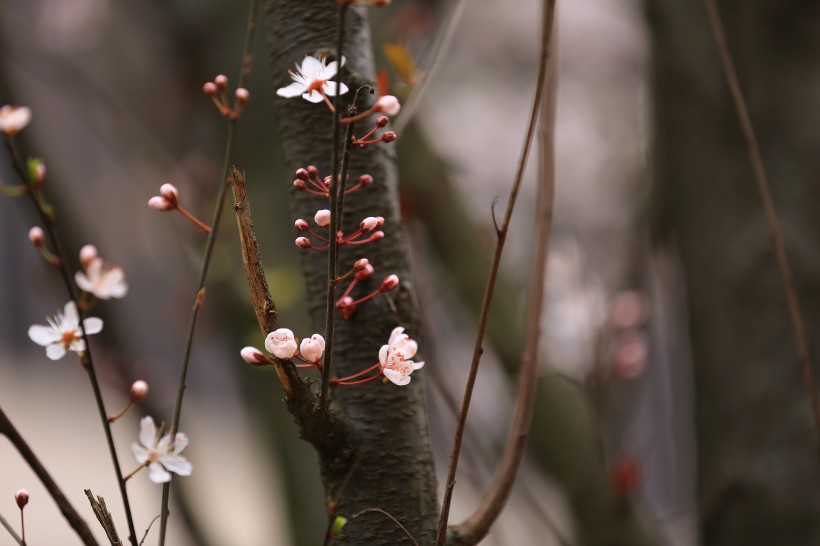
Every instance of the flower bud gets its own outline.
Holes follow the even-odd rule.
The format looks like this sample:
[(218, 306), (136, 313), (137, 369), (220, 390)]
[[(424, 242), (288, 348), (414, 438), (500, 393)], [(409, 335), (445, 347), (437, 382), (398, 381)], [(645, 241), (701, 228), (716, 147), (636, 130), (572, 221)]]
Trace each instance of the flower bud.
[(358, 271), (362, 271), (364, 269), (369, 265), (369, 260), (366, 258), (361, 258), (354, 263), (354, 270), (358, 272)]
[(132, 403), (136, 403), (144, 399), (147, 395), (149, 391), (149, 386), (147, 382), (143, 380), (137, 380), (131, 385), (130, 392), (130, 399)]
[(215, 96), (218, 90), (216, 84), (212, 82), (208, 82), (203, 85), (203, 92), (207, 95), (212, 97)]
[(307, 181), (309, 177), (309, 175), (308, 170), (307, 170), (303, 168), (299, 168), (296, 172), (295, 174), (296, 178), (303, 181)]
[(220, 74), (215, 77), (214, 82), (217, 87), (219, 90), (223, 90), (227, 87), (228, 81), (228, 77), (222, 74)]
[(161, 185), (160, 190), (160, 195), (170, 202), (175, 208), (178, 204), (179, 198), (179, 193), (176, 187), (170, 183), (166, 183)]
[(304, 181), (299, 179), (297, 179), (293, 181), (293, 188), (299, 191), (303, 191), (305, 189), (306, 185)]
[(385, 235), (383, 231), (376, 231), (369, 237), (369, 241), (371, 242), (375, 242), (380, 240), (384, 238)]
[(44, 184), (47, 170), (45, 165), (42, 161), (38, 160), (34, 168), (34, 184), (38, 187), (42, 187)]
[(18, 132), (27, 126), (30, 122), (32, 113), (30, 108), (23, 106), (17, 106), (5, 105), (0, 108), (0, 131), (4, 132), (11, 138)]
[(381, 292), (388, 291), (393, 289), (399, 285), (399, 278), (396, 274), (392, 274), (384, 279), (380, 287)]
[(359, 184), (363, 187), (369, 186), (369, 185), (373, 183), (373, 177), (369, 174), (364, 174), (359, 177)]
[(354, 277), (357, 281), (361, 281), (371, 276), (374, 271), (374, 267), (368, 263), (362, 270), (356, 272)]
[(237, 88), (235, 92), (235, 97), (238, 104), (243, 105), (247, 103), (249, 99), (249, 91), (244, 88)]
[(383, 142), (388, 143), (393, 141), (396, 140), (397, 136), (395, 132), (391, 131), (387, 131), (381, 137)]
[(26, 489), (19, 489), (15, 494), (15, 499), (16, 503), (21, 510), (28, 504), (30, 495)]
[(150, 198), (147, 204), (151, 208), (155, 210), (162, 211), (167, 211), (176, 208), (173, 204), (163, 197), (161, 196), (155, 196)]
[(269, 358), (257, 348), (250, 346), (245, 346), (240, 352), (242, 359), (250, 365), (257, 366), (267, 364), (272, 364)]
[(289, 329), (285, 328), (280, 328), (268, 334), (265, 341), (265, 349), (280, 359), (290, 359), (296, 354), (297, 346), (293, 332)]
[(314, 363), (319, 361), (322, 358), (325, 347), (325, 342), (324, 337), (318, 334), (314, 334), (309, 338), (302, 340), (300, 347), (300, 351), (303, 358), (308, 362)]
[(373, 109), (376, 112), (380, 112), (392, 117), (398, 114), (401, 108), (401, 106), (397, 98), (391, 95), (383, 95), (375, 103)]
[(376, 121), (376, 127), (381, 128), (385, 127), (389, 122), (389, 118), (386, 116), (380, 116)]
[(29, 230), (28, 235), (29, 240), (35, 247), (39, 247), (44, 244), (45, 237), (43, 229), (38, 226), (34, 226)]
[(330, 218), (331, 214), (329, 210), (325, 209), (320, 209), (315, 215), (314, 220), (316, 224), (322, 227), (327, 227), (330, 222)]
[(95, 246), (90, 244), (86, 244), (80, 249), (79, 254), (79, 258), (82, 265), (84, 269), (87, 269), (89, 264), (94, 260), (98, 258), (98, 252)]
[(309, 229), (309, 225), (307, 221), (303, 219), (300, 218), (295, 221), (295, 228), (300, 231), (306, 231)]
[(384, 224), (384, 218), (379, 216), (380, 217), (368, 217), (360, 222), (360, 230), (365, 233), (372, 231), (380, 227)]
[(295, 241), (296, 246), (303, 249), (307, 249), (312, 248), (312, 244), (308, 238), (306, 237), (298, 237)]
[(318, 168), (314, 165), (309, 165), (306, 170), (309, 176), (314, 177), (318, 176)]
[(345, 296), (340, 299), (336, 304), (340, 311), (342, 318), (346, 320), (350, 318), (356, 310), (356, 306), (353, 303), (353, 298), (349, 296)]

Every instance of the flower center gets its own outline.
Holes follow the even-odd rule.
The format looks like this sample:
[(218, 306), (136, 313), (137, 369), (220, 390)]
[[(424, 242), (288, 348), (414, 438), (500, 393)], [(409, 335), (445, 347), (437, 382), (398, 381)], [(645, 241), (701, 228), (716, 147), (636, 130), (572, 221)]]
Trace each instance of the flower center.
[(327, 80), (317, 79), (312, 81), (308, 87), (308, 92), (316, 91), (322, 94), (322, 89)]
[(75, 330), (71, 330), (73, 331), (64, 332), (61, 337), (60, 341), (66, 349), (69, 349), (71, 345), (74, 341), (78, 339), (77, 335)]

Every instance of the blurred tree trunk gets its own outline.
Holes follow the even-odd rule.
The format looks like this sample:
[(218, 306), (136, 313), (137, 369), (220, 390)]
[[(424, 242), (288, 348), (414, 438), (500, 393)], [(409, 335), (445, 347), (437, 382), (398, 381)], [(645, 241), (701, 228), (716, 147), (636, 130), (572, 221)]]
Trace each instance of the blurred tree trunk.
[[(820, 474), (818, 442), (798, 364), (784, 293), (747, 154), (702, 2), (676, 0), (648, 2), (653, 45), (654, 165), (662, 242), (679, 246), (687, 284), (695, 374), (699, 469), (699, 506), (704, 545), (820, 545)], [(820, 102), (820, 3), (773, 0), (732, 1), (719, 6), (763, 155), (801, 303), (815, 366), (820, 356), (820, 259), (820, 214), (816, 213), (820, 198), (820, 135), (817, 114)]]
[[(405, 388), (377, 381), (353, 387), (339, 387), (332, 391), (333, 409), (348, 425), (343, 444), (319, 451), (321, 471), (327, 499), (336, 502), (336, 512), (348, 518), (373, 507), (388, 513), (404, 525), (420, 545), (433, 542), (438, 505), (425, 413), (423, 381), (419, 375)], [(334, 370), (340, 377), (356, 373), (378, 362), (378, 352), (395, 326), (402, 325), (412, 337), (419, 337), (420, 324), (398, 212), (396, 167), (391, 145), (377, 145), (354, 151), (349, 180), (356, 180), (363, 172), (373, 175), (374, 185), (346, 197), (342, 231), (353, 232), (363, 217), (379, 215), (385, 217), (385, 239), (362, 247), (344, 247), (341, 252), (340, 273), (348, 270), (356, 259), (367, 256), (377, 273), (356, 288), (355, 298), (375, 290), (386, 275), (397, 274), (401, 280), (400, 288), (390, 293), (390, 298), (378, 297), (360, 306), (349, 321), (337, 317)], [(266, 19), (275, 87), (290, 84), (288, 71), (306, 55), (332, 54), (336, 41), (338, 6), (329, 0), (272, 0), (267, 2)], [(317, 165), (322, 177), (331, 174), (332, 115), (323, 104), (312, 104), (298, 98), (277, 100), (277, 120), (281, 134), (286, 175), (280, 182), (289, 188), (296, 168)], [(345, 105), (359, 86), (374, 83), (375, 77), (365, 11), (354, 6), (348, 9), (344, 55), (347, 60), (342, 77), (352, 91), (343, 98)], [(385, 514), (372, 511), (350, 520), (335, 544), (411, 544), (409, 537)], [(301, 254), (306, 280), (308, 309), (316, 331), (324, 333), (327, 256), (324, 252), (306, 251)], [(292, 217), (311, 219), (318, 209), (327, 208), (327, 200), (301, 192), (291, 191)], [(360, 107), (374, 98), (364, 91)], [(368, 131), (361, 125), (358, 134)]]

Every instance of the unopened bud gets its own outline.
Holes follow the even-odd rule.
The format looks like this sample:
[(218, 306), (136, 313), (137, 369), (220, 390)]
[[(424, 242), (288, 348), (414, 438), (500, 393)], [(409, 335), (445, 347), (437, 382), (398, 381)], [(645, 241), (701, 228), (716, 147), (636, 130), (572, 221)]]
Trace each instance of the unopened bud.
[(393, 141), (396, 140), (397, 136), (395, 132), (391, 131), (387, 131), (381, 137), (383, 142), (388, 143)]
[(374, 230), (380, 227), (384, 224), (384, 217), (367, 217), (360, 222), (360, 230), (366, 233)]
[(296, 172), (295, 174), (296, 178), (303, 181), (307, 181), (309, 177), (309, 173), (307, 169), (303, 168), (299, 168)]
[(86, 244), (80, 249), (79, 253), (79, 257), (80, 261), (84, 268), (87, 268), (92, 261), (98, 257), (98, 252), (95, 246), (90, 244)]
[(227, 87), (228, 81), (228, 77), (222, 74), (220, 74), (216, 76), (214, 80), (214, 84), (216, 85), (219, 90), (223, 90)]
[(299, 179), (297, 179), (293, 181), (293, 186), (296, 190), (300, 191), (304, 190), (306, 186), (305, 182)]
[(144, 399), (147, 395), (149, 391), (149, 386), (147, 382), (143, 380), (137, 380), (131, 385), (130, 392), (130, 399), (132, 403), (136, 403)]
[(19, 489), (15, 494), (15, 499), (16, 503), (21, 510), (28, 504), (30, 495), (26, 489)]
[(300, 231), (306, 231), (309, 229), (309, 225), (307, 221), (303, 219), (300, 218), (295, 221), (295, 228)]
[(376, 121), (376, 127), (381, 128), (385, 127), (389, 122), (389, 118), (386, 116), (380, 116)]
[(235, 92), (235, 96), (237, 103), (242, 105), (246, 104), (249, 99), (249, 91), (244, 88), (237, 88)]
[(29, 240), (35, 247), (39, 247), (44, 244), (45, 237), (43, 229), (38, 226), (34, 226), (29, 230), (28, 235)]
[(316, 224), (322, 227), (326, 227), (330, 224), (330, 220), (331, 214), (329, 210), (325, 209), (320, 209), (315, 215), (314, 220)]
[(369, 238), (370, 242), (375, 242), (380, 240), (384, 238), (385, 235), (383, 231), (375, 231)]
[(215, 96), (216, 92), (217, 94), (218, 89), (215, 83), (211, 82), (208, 82), (203, 85), (203, 91), (206, 95), (211, 96)]
[(300, 248), (307, 249), (312, 248), (312, 245), (310, 241), (307, 237), (298, 237), (295, 241), (296, 246)]
[(399, 285), (399, 278), (396, 274), (392, 274), (384, 279), (379, 290), (384, 291), (388, 291), (394, 288)]
[(308, 174), (312, 177), (314, 177), (318, 176), (318, 168), (314, 165), (309, 165), (306, 170)]
[(245, 346), (240, 352), (242, 359), (250, 365), (257, 366), (271, 363), (270, 359), (260, 350), (252, 346)]
[(373, 177), (368, 174), (364, 174), (359, 177), (359, 184), (363, 187), (365, 187), (373, 183)]
[(362, 271), (364, 269), (369, 265), (369, 260), (366, 258), (361, 258), (354, 263), (354, 270), (358, 272), (358, 271)]
[(46, 173), (46, 166), (42, 161), (38, 161), (34, 168), (34, 182), (37, 187), (41, 187), (44, 185)]
[(168, 183), (163, 183), (160, 188), (160, 195), (170, 202), (175, 208), (178, 204), (179, 198), (179, 193), (176, 187), (172, 184)]
[(397, 98), (391, 95), (384, 95), (377, 100), (373, 108), (375, 112), (381, 112), (388, 116), (394, 116), (398, 114), (401, 108), (401, 106)]
[(369, 277), (373, 274), (374, 270), (374, 266), (368, 264), (361, 270), (356, 272), (354, 277), (357, 281), (361, 281)]
[(150, 198), (147, 204), (151, 208), (155, 210), (162, 211), (166, 211), (171, 210), (175, 208), (175, 206), (162, 196), (155, 196)]

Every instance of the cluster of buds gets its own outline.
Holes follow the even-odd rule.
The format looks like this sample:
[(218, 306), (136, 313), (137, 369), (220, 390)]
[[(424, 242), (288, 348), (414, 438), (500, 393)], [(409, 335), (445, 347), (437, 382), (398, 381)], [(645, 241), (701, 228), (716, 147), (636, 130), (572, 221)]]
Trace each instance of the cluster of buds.
[(394, 274), (389, 275), (383, 280), (378, 289), (367, 295), (355, 300), (349, 295), (358, 283), (372, 276), (374, 269), (365, 257), (355, 263), (353, 270), (340, 278), (345, 278), (352, 273), (353, 277), (342, 295), (337, 301), (336, 306), (338, 308), (343, 319), (347, 320), (353, 315), (358, 305), (375, 297), (378, 295), (392, 290), (399, 285), (399, 277)]
[[(311, 165), (306, 168), (301, 168), (296, 171), (293, 187), (298, 191), (304, 191), (311, 194), (325, 197), (329, 197), (329, 194), (332, 177), (328, 176), (320, 179), (318, 169), (315, 165)], [(344, 194), (347, 195), (372, 184), (374, 178), (368, 174), (363, 174), (358, 179), (357, 183), (352, 187), (345, 189)]]
[[(336, 242), (339, 246), (352, 245), (359, 245), (377, 241), (383, 239), (385, 234), (380, 229), (384, 223), (384, 217), (366, 217), (359, 224), (359, 229), (347, 235), (340, 231), (336, 235)], [(307, 236), (301, 236), (295, 239), (296, 246), (303, 249), (327, 250), (329, 246), (329, 239), (313, 231), (305, 219), (297, 219), (294, 226), (298, 231), (309, 233), (325, 244), (316, 247)], [(322, 209), (315, 214), (314, 221), (319, 227), (328, 227), (330, 222), (330, 210)]]
[(215, 77), (213, 81), (207, 82), (203, 85), (203, 92), (210, 97), (220, 114), (228, 118), (232, 121), (239, 119), (243, 109), (249, 98), (249, 93), (247, 89), (241, 87), (236, 89), (234, 95), (235, 99), (232, 107), (229, 103), (227, 90), (228, 84), (228, 80), (227, 76), (220, 74)]
[(158, 211), (167, 211), (176, 210), (195, 225), (202, 231), (210, 234), (211, 228), (188, 211), (179, 205), (179, 191), (175, 186), (169, 183), (161, 184), (160, 191), (160, 195), (154, 196), (149, 199), (147, 204), (151, 208)]
[[(280, 328), (269, 333), (265, 340), (264, 344), (268, 353), (281, 360), (289, 360), (296, 359), (303, 362), (295, 366), (305, 368), (314, 368), (321, 372), (322, 368), (321, 360), (324, 355), (325, 345), (324, 337), (317, 333), (307, 338), (302, 339), (301, 344), (289, 328)], [(261, 366), (274, 364), (273, 360), (260, 350), (252, 346), (247, 346), (240, 351), (240, 355), (245, 362), (253, 366)]]

